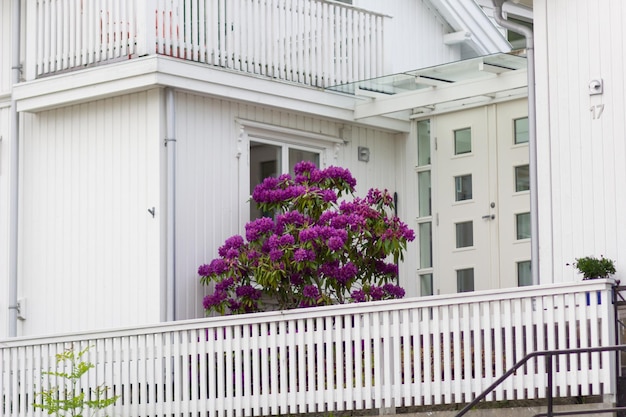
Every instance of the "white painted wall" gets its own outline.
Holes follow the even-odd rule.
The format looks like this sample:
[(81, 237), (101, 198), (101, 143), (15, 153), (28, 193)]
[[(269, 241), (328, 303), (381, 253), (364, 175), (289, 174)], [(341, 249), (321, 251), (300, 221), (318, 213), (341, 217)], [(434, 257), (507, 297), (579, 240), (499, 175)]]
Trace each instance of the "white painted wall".
[(9, 198), (10, 168), (9, 164), (12, 142), (10, 136), (10, 118), (11, 66), (11, 42), (10, 38), (11, 32), (11, 1), (1, 1), (0, 6), (0, 139), (0, 186), (0, 295), (0, 332), (0, 336), (8, 333), (8, 298), (4, 295), (9, 293), (9, 259), (8, 255), (9, 247)]
[[(25, 114), (22, 133), (21, 161), (20, 277), (19, 296), (26, 299), (26, 320), (21, 322), (18, 331), (21, 335), (46, 334), (157, 322), (160, 318), (161, 274), (160, 242), (161, 220), (166, 211), (160, 204), (159, 168), (162, 149), (162, 132), (160, 120), (162, 98), (158, 89), (32, 114)], [(155, 206), (155, 219), (148, 212), (148, 208)]]
[[(201, 301), (207, 289), (200, 285), (197, 270), (198, 266), (215, 258), (218, 249), (228, 237), (243, 232), (243, 224), (239, 222), (241, 205), (239, 164), (247, 164), (246, 151), (242, 150), (241, 160), (237, 158), (240, 132), (236, 121), (240, 119), (340, 138), (342, 124), (287, 112), (178, 92), (176, 96), (177, 156), (177, 261), (176, 265), (177, 285), (177, 319), (201, 317), (203, 313)], [(396, 162), (400, 140), (391, 134), (355, 126), (342, 132), (348, 143), (338, 148), (336, 164), (350, 169), (357, 180), (357, 193), (364, 196), (371, 187), (386, 188), (403, 193), (398, 187), (399, 168)], [(368, 146), (370, 150), (370, 163), (357, 161), (357, 146)]]
[(0, 97), (4, 94), (9, 93), (10, 89), (11, 75), (11, 42), (10, 38), (11, 32), (11, 1), (2, 1), (0, 4)]
[(0, 331), (0, 335), (4, 335), (8, 333), (8, 298), (4, 295), (9, 293), (9, 261), (8, 257), (9, 245), (9, 172), (10, 146), (9, 136), (10, 126), (10, 109), (7, 102), (0, 101), (0, 135), (3, 139), (0, 142), (0, 295)]
[(395, 0), (391, 1), (369, 0), (354, 0), (352, 5), (385, 14), (391, 16), (385, 22), (385, 51), (387, 62), (386, 73), (395, 73), (427, 67), (434, 65), (461, 59), (461, 50), (459, 45), (448, 46), (443, 44), (443, 36), (451, 31), (446, 23), (431, 10), (431, 6), (424, 0)]
[[(576, 280), (580, 278), (568, 264), (578, 257), (590, 255), (603, 255), (617, 261), (618, 277), (623, 277), (626, 264), (626, 240), (624, 214), (626, 210), (626, 144), (624, 140), (626, 129), (625, 107), (626, 93), (626, 41), (626, 30), (623, 23), (626, 19), (626, 4), (621, 0), (594, 2), (583, 0), (534, 0), (537, 63), (537, 119), (538, 123), (539, 215), (541, 274), (541, 282)], [(604, 79), (604, 93), (600, 95), (589, 95), (588, 84), (593, 79)], [(598, 117), (600, 106), (604, 106), (602, 115)]]

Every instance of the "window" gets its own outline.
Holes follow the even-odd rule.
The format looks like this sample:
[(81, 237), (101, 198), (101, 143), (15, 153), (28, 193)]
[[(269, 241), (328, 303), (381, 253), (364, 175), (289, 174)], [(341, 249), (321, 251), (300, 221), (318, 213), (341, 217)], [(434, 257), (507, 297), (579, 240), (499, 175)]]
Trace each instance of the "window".
[(471, 221), (466, 222), (456, 223), (456, 247), (458, 248), (469, 247), (473, 246), (473, 222)]
[[(313, 162), (319, 168), (320, 158), (320, 151), (318, 150), (284, 144), (276, 142), (255, 139), (250, 141), (250, 193), (251, 195), (255, 187), (268, 177), (276, 177), (283, 173), (289, 173), (294, 174), (293, 170), (296, 163), (304, 160)], [(272, 213), (262, 213), (253, 202), (250, 206), (250, 219), (254, 219), (263, 216), (270, 216)]]
[(457, 270), (457, 292), (461, 293), (462, 292), (469, 292), (474, 291), (474, 268), (463, 269)]
[(431, 161), (430, 148), (430, 120), (423, 120), (417, 122), (418, 158), (418, 166), (430, 165)]
[(466, 129), (454, 130), (454, 138), (455, 144), (454, 149), (455, 155), (463, 154), (471, 152), (471, 128), (464, 128)]
[(432, 268), (432, 222), (426, 222), (424, 223), (420, 223), (418, 228), (419, 232), (420, 260), (420, 268)]
[(428, 296), (433, 295), (433, 275), (431, 272), (430, 274), (426, 274), (420, 275), (420, 295), (423, 296)]
[(519, 240), (523, 239), (527, 239), (531, 237), (530, 213), (521, 213), (516, 215), (516, 223), (517, 239)]
[(528, 117), (518, 119), (514, 120), (514, 143), (516, 144), (527, 143), (529, 139), (529, 128)]
[(531, 261), (522, 261), (517, 263), (517, 272), (518, 286), (528, 286), (533, 284), (532, 280), (531, 267)]
[(455, 201), (459, 201), (468, 200), (472, 199), (472, 176), (470, 173), (469, 175), (455, 176)]
[(424, 171), (418, 173), (418, 190), (419, 217), (431, 216), (431, 175), (430, 171)]
[(529, 165), (525, 165), (521, 166), (515, 167), (515, 188), (516, 192), (528, 191), (530, 186), (529, 179)]

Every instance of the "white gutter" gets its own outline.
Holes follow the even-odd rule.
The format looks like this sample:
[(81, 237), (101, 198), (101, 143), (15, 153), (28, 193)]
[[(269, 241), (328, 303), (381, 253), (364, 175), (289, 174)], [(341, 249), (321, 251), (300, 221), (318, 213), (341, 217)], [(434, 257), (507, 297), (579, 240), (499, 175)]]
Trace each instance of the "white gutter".
[(526, 38), (526, 50), (528, 69), (528, 103), (529, 109), (528, 113), (529, 127), (529, 163), (530, 195), (531, 229), (531, 271), (534, 285), (541, 283), (539, 273), (539, 244), (538, 239), (539, 235), (538, 228), (538, 191), (537, 166), (536, 123), (535, 66), (534, 47), (534, 35), (531, 29), (523, 25), (508, 21), (503, 15), (503, 5), (506, 0), (492, 0), (495, 8), (494, 13), (494, 17), (497, 23), (504, 28), (508, 29), (520, 34)]
[[(11, 126), (10, 135), (11, 144), (10, 149), (9, 221), (9, 297), (8, 301), (9, 316), (8, 337), (17, 337), (17, 325), (19, 305), (17, 296), (18, 290), (18, 212), (19, 206), (18, 202), (19, 192), (18, 168), (19, 154), (19, 117), (15, 99), (12, 93), (11, 98), (10, 122)], [(12, 68), (12, 86), (11, 90), (13, 93), (13, 86), (19, 83), (21, 70), (20, 59), (20, 31), (21, 7), (20, 0), (13, 0), (12, 7), (12, 27), (11, 42), (12, 58), (11, 62)]]
[(165, 145), (167, 149), (167, 244), (166, 289), (167, 293), (166, 310), (166, 321), (173, 321), (176, 319), (175, 308), (175, 268), (176, 242), (175, 235), (176, 231), (175, 224), (176, 192), (175, 185), (176, 163), (175, 114), (175, 101), (174, 90), (171, 88), (165, 88), (166, 112), (166, 132)]

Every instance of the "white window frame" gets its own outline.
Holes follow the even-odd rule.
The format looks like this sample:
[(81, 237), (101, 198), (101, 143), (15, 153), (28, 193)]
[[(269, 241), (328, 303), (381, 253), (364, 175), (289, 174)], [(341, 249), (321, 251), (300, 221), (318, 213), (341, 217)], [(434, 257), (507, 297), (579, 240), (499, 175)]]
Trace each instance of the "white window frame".
[(238, 212), (240, 233), (244, 232), (245, 224), (250, 221), (250, 142), (258, 142), (282, 147), (282, 164), (288, 164), (288, 153), (289, 147), (319, 153), (320, 157), (320, 168), (324, 168), (338, 163), (339, 152), (344, 143), (342, 139), (332, 136), (253, 121), (237, 119), (239, 134), (237, 140), (237, 157), (239, 161), (239, 214)]

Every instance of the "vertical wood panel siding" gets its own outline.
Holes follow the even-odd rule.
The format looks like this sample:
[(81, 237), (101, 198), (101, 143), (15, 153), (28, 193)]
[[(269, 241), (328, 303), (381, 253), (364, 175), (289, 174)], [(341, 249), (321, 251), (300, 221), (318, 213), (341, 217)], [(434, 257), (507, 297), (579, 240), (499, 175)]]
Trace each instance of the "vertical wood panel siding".
[[(540, 230), (544, 230), (541, 239), (542, 276), (547, 277), (554, 275), (555, 281), (579, 279), (569, 264), (577, 257), (602, 254), (623, 263), (625, 258), (619, 255), (626, 250), (626, 237), (620, 231), (624, 224), (622, 214), (626, 209), (626, 195), (623, 191), (623, 185), (626, 181), (626, 146), (623, 141), (626, 122), (624, 116), (626, 89), (624, 78), (626, 63), (624, 58), (626, 33), (622, 23), (626, 17), (626, 6), (621, 0), (611, 0), (594, 4), (581, 0), (537, 1), (538, 103), (539, 178), (551, 178), (551, 182), (540, 182), (539, 189), (541, 209)], [(591, 79), (604, 80), (604, 94), (590, 96), (588, 86)]]
[(426, 0), (402, 1), (354, 0), (352, 5), (391, 16), (386, 22), (384, 28), (385, 50), (385, 74), (394, 73), (421, 68), (461, 59), (461, 49), (459, 45), (448, 46), (444, 44), (443, 36), (451, 31), (449, 27)]
[(3, 139), (0, 142), (0, 242), (0, 289), (0, 332), (0, 337), (8, 334), (8, 307), (9, 299), (8, 295), (9, 281), (9, 260), (8, 256), (9, 246), (9, 213), (10, 177), (9, 172), (10, 168), (9, 164), (11, 147), (14, 143), (9, 136), (10, 128), (10, 108), (5, 106), (0, 103), (0, 135)]
[(10, 92), (11, 82), (11, 59), (12, 55), (11, 50), (11, 18), (12, 2), (2, 1), (0, 4), (0, 95)]
[[(20, 274), (20, 294), (27, 299), (28, 319), (22, 323), (22, 335), (72, 331), (159, 321), (160, 302), (159, 218), (165, 210), (159, 206), (159, 153), (162, 145), (158, 126), (159, 104), (158, 89), (147, 92), (118, 97), (25, 116), (21, 166), (22, 187)], [(157, 218), (153, 218), (146, 209), (156, 207)]]
[[(243, 228), (239, 221), (240, 197), (239, 164), (248, 164), (244, 152), (241, 160), (237, 157), (239, 132), (236, 122), (237, 118), (338, 137), (341, 125), (332, 122), (276, 110), (186, 94), (178, 93), (176, 97), (177, 157), (177, 258), (176, 265), (177, 287), (177, 319), (201, 317), (203, 313), (201, 302), (206, 289), (199, 284), (197, 268), (217, 256), (217, 250), (229, 236), (243, 232)], [(357, 180), (357, 191), (363, 195), (372, 187), (385, 188), (402, 193), (396, 186), (396, 177), (405, 173), (397, 171), (395, 150), (396, 142), (393, 135), (365, 128), (353, 127), (345, 146), (339, 147), (336, 163), (351, 170)], [(357, 161), (357, 146), (369, 146), (372, 159), (367, 163)]]

